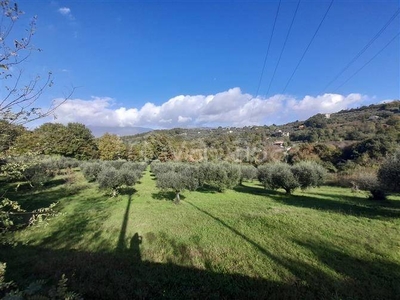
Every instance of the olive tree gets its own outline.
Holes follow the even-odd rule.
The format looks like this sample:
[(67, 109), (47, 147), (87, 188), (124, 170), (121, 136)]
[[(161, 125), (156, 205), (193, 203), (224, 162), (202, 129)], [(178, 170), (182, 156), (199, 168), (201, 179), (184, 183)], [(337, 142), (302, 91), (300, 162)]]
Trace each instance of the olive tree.
[(187, 166), (179, 171), (175, 171), (171, 170), (164, 173), (157, 173), (157, 187), (161, 189), (165, 190), (169, 189), (174, 191), (176, 195), (175, 199), (175, 203), (178, 204), (180, 203), (180, 193), (186, 190), (194, 191), (199, 187), (198, 168), (191, 166)]
[(234, 187), (239, 184), (241, 177), (241, 173), (240, 166), (235, 164), (227, 163), (202, 163), (199, 168), (199, 180), (202, 185), (207, 184), (215, 188), (221, 192), (225, 191), (226, 189), (230, 189)]
[(382, 164), (378, 172), (377, 176), (379, 181), (383, 188), (389, 192), (400, 192), (400, 151), (392, 156), (386, 159)]
[(121, 187), (125, 186), (129, 187), (135, 185), (142, 175), (142, 171), (140, 169), (130, 168), (129, 163), (125, 168), (123, 164), (120, 169), (116, 169), (115, 167), (111, 166), (107, 163), (102, 163), (104, 164), (101, 169), (97, 176), (97, 182), (100, 189), (111, 190), (111, 196), (113, 197), (117, 196)]
[(272, 164), (271, 165), (271, 180), (270, 187), (273, 189), (281, 188), (285, 190), (287, 194), (291, 194), (294, 190), (300, 186), (299, 182), (293, 173), (291, 169), (290, 165), (289, 165), (285, 163), (274, 163)]
[(243, 181), (243, 180), (247, 180), (251, 181), (256, 178), (257, 178), (258, 175), (257, 168), (251, 165), (241, 165), (241, 174), (240, 183), (244, 182)]
[(297, 179), (299, 183), (301, 189), (303, 190), (310, 187), (319, 187), (324, 183), (327, 172), (322, 166), (315, 162), (311, 161), (303, 161), (298, 163), (291, 167), (292, 172)]
[(91, 181), (95, 181), (102, 170), (103, 168), (103, 164), (99, 162), (85, 162), (80, 165), (81, 171), (84, 176), (86, 180)]
[(258, 173), (257, 176), (257, 177), (259, 181), (264, 187), (266, 189), (272, 186), (272, 170), (270, 167), (271, 164), (266, 164), (268, 165), (262, 165), (257, 168)]

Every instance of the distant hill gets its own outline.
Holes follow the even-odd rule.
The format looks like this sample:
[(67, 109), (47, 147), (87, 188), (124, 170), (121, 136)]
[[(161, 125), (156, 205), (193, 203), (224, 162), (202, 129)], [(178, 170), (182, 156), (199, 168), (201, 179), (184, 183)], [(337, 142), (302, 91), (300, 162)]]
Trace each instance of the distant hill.
[(152, 131), (153, 129), (149, 128), (137, 127), (116, 127), (96, 126), (87, 126), (92, 132), (92, 133), (95, 137), (99, 137), (103, 135), (104, 133), (108, 133), (115, 134), (121, 136), (129, 136)]
[(281, 125), (234, 127), (202, 128), (177, 128), (161, 130), (149, 130), (145, 133), (125, 135), (121, 138), (127, 143), (138, 143), (149, 136), (157, 134), (162, 134), (175, 141), (203, 141), (210, 145), (215, 144), (215, 140), (225, 140), (228, 136), (230, 141), (235, 141), (236, 145), (244, 147), (255, 143), (261, 145), (271, 144), (276, 140), (282, 140), (294, 142), (327, 142), (358, 141), (372, 137), (378, 133), (384, 134), (387, 132), (395, 133), (400, 125), (400, 99), (392, 102), (381, 104), (374, 104), (353, 109), (343, 110), (336, 113), (326, 114), (317, 114), (306, 120), (293, 122)]

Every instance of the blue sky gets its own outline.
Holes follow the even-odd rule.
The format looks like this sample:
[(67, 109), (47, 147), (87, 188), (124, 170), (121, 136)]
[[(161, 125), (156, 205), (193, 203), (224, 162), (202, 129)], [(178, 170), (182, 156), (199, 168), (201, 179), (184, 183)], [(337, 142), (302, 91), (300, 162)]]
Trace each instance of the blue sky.
[(325, 90), (327, 85), (376, 34), (399, 8), (399, 1), (334, 1), (326, 17), (286, 90), (285, 85), (327, 10), (330, 1), (301, 1), (292, 29), (268, 95), (267, 91), (298, 1), (282, 0), (258, 95), (257, 91), (279, 1), (48, 1), (24, 0), (17, 3), (26, 14), (18, 21), (15, 32), (26, 26), (33, 14), (38, 16), (37, 31), (33, 40), (34, 45), (41, 48), (44, 52), (36, 53), (23, 65), (25, 74), (45, 73), (48, 69), (53, 72), (55, 85), (41, 96), (39, 104), (45, 107), (54, 99), (66, 94), (73, 85), (77, 88), (69, 101), (58, 110), (57, 115), (60, 122), (78, 121), (93, 126), (148, 127), (155, 128), (205, 126), (235, 126), (280, 123), (306, 118), (318, 112), (331, 112), (346, 108), (400, 98), (400, 59), (399, 36), (345, 85), (340, 86), (389, 42), (400, 30), (399, 14), (374, 43), (335, 81)]

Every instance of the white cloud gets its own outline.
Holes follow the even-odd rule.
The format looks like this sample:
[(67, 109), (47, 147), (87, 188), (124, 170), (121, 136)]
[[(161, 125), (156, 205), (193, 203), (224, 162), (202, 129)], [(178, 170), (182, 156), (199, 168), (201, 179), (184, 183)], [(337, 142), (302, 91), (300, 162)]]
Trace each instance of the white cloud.
[(249, 125), (280, 124), (296, 120), (304, 120), (317, 113), (330, 113), (363, 104), (368, 98), (360, 94), (350, 94), (346, 96), (338, 94), (327, 94), (316, 96), (306, 96), (300, 100), (288, 95), (275, 95), (269, 98), (257, 97), (244, 93), (238, 88), (233, 88), (226, 91), (212, 95), (180, 95), (170, 99), (158, 106), (152, 103), (147, 103), (140, 108), (129, 108), (123, 107), (115, 108), (113, 99), (106, 97), (93, 97), (89, 100), (71, 99), (57, 109), (57, 122), (65, 123), (70, 122), (80, 122), (87, 125), (98, 126), (133, 127), (139, 126), (155, 128), (166, 128), (186, 126), (190, 127), (199, 126), (244, 126)]
[(58, 12), (62, 15), (66, 17), (70, 20), (72, 21), (75, 20), (74, 16), (73, 16), (70, 8), (66, 7), (62, 7), (58, 9)]
[(62, 7), (58, 9), (58, 12), (62, 14), (63, 15), (70, 15), (71, 13), (71, 9), (66, 7)]

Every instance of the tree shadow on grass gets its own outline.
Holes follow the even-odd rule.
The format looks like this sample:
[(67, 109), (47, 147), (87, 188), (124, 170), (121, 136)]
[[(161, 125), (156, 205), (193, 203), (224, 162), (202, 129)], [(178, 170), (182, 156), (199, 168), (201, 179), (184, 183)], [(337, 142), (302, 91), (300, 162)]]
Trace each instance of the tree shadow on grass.
[(53, 179), (43, 184), (43, 188), (47, 188), (46, 189), (57, 187), (62, 185), (66, 183), (66, 178), (56, 178), (58, 179)]
[[(114, 252), (88, 251), (73, 250), (79, 242), (89, 244), (97, 241), (98, 245), (109, 244), (101, 235), (99, 223), (109, 216), (106, 209), (113, 203), (104, 197), (85, 203), (80, 203), (72, 214), (61, 223), (59, 230), (54, 232), (39, 246), (21, 245), (0, 245), (0, 258), (7, 263), (6, 280), (14, 280), (24, 287), (31, 282), (40, 278), (49, 279), (51, 283), (56, 283), (64, 273), (68, 279), (68, 285), (71, 290), (81, 293), (84, 299), (156, 299), (160, 298), (179, 299), (362, 299), (395, 299), (399, 294), (399, 283), (400, 279), (398, 265), (383, 260), (369, 261), (349, 256), (332, 245), (322, 243), (318, 241), (307, 242), (294, 240), (300, 247), (308, 249), (317, 257), (317, 263), (325, 268), (319, 267), (312, 261), (288, 258), (273, 253), (268, 249), (217, 217), (190, 202), (188, 204), (236, 235), (282, 268), (288, 270), (291, 275), (281, 281), (258, 278), (212, 270), (206, 265), (214, 263), (205, 261), (206, 270), (191, 267), (192, 257), (203, 251), (192, 251), (193, 243), (189, 245), (179, 242), (162, 232), (158, 234), (147, 233), (144, 238), (137, 233), (132, 236), (129, 243), (125, 242), (131, 206), (131, 196), (127, 201), (117, 246)], [(163, 264), (142, 260), (140, 246), (146, 237), (151, 244), (157, 242), (165, 247), (171, 247), (173, 251), (174, 261), (190, 266), (182, 266), (171, 262)], [(82, 233), (88, 231), (93, 233), (91, 238), (83, 240)], [(91, 216), (90, 209), (101, 210), (101, 214), (96, 213), (94, 220)], [(333, 276), (331, 271), (341, 275)], [(316, 260), (313, 255), (310, 260)]]
[[(369, 299), (396, 299), (399, 294), (398, 283), (400, 279), (397, 265), (382, 260), (370, 261), (355, 258), (342, 253), (333, 247), (316, 243), (305, 243), (301, 245), (315, 252), (320, 264), (325, 265), (325, 269), (321, 269), (313, 263), (271, 255), (271, 259), (289, 271), (291, 275), (281, 281), (256, 278), (238, 274), (232, 274), (200, 269), (188, 266), (181, 266), (171, 263), (158, 263), (140, 260), (140, 244), (142, 240), (138, 234), (133, 237), (133, 247), (122, 253), (117, 254), (68, 250), (55, 250), (24, 245), (0, 247), (1, 260), (7, 263), (6, 280), (14, 280), (23, 286), (38, 278), (50, 279), (50, 283), (56, 283), (64, 273), (68, 279), (68, 288), (81, 294), (84, 299), (157, 299), (161, 298), (174, 299)], [(176, 248), (175, 254), (186, 260), (190, 248), (178, 243), (171, 246)], [(342, 275), (332, 277), (330, 270)]]
[[(163, 200), (174, 201), (176, 198), (176, 193), (172, 191), (160, 191), (156, 193), (152, 193), (152, 198), (156, 200)], [(180, 199), (183, 200), (186, 198), (184, 195), (180, 194)]]
[(246, 193), (256, 195), (281, 195), (281, 193), (277, 191), (273, 190), (270, 190), (266, 189), (261, 185), (258, 187), (253, 186), (249, 186), (242, 184), (241, 185), (237, 185), (237, 186), (233, 188), (234, 191), (242, 193)]
[(400, 209), (400, 201), (387, 199), (385, 200), (374, 200), (370, 198), (367, 192), (363, 192), (356, 194), (359, 196), (352, 196), (344, 195), (344, 196), (336, 194), (324, 193), (313, 192), (312, 195), (315, 195), (324, 197), (328, 197), (338, 201), (347, 201), (352, 202), (355, 204), (364, 205), (372, 207), (377, 207), (393, 209)]
[(64, 185), (66, 182), (66, 178), (56, 178), (44, 183), (43, 185), (32, 186), (27, 182), (9, 182), (5, 181), (1, 182), (0, 189), (0, 191), (2, 194), (6, 192), (10, 194), (31, 193), (36, 191), (40, 191), (57, 187)]
[(400, 291), (400, 276), (399, 265), (393, 262), (388, 261), (381, 257), (379, 258), (374, 257), (369, 259), (352, 256), (343, 252), (343, 249), (331, 244), (318, 241), (307, 241), (293, 240), (301, 247), (311, 250), (321, 263), (338, 274), (344, 279), (340, 280), (336, 279), (333, 285), (326, 282), (327, 276), (318, 277), (314, 276), (317, 270), (310, 271), (310, 265), (293, 260), (289, 260), (281, 263), (298, 277), (316, 286), (326, 286), (331, 288), (336, 287), (336, 290), (330, 290), (336, 294), (343, 295), (350, 299), (389, 299), (398, 298)]
[(14, 248), (1, 246), (0, 251), (3, 261), (7, 262), (6, 280), (15, 280), (21, 285), (27, 285), (29, 281), (35, 278), (50, 278), (52, 283), (56, 283), (64, 273), (68, 279), (68, 287), (72, 290), (81, 294), (84, 299), (157, 299), (161, 298), (174, 299), (277, 299), (281, 296), (287, 295), (286, 299), (297, 299), (304, 288), (293, 290), (292, 286), (236, 274), (224, 274), (202, 270), (191, 267), (184, 267), (169, 263), (164, 264), (142, 261), (126, 253), (122, 254), (97, 253), (68, 250), (53, 250), (37, 247), (20, 245)]
[(8, 190), (8, 192), (3, 196), (11, 200), (16, 201), (20, 204), (22, 208), (29, 211), (41, 208), (47, 207), (51, 204), (59, 201), (66, 198), (66, 197), (78, 194), (81, 190), (87, 188), (84, 186), (72, 186), (71, 188), (63, 187), (56, 190), (41, 189), (37, 190), (28, 190), (25, 192), (12, 190)]
[(41, 245), (48, 247), (73, 248), (82, 243), (89, 244), (96, 244), (99, 249), (106, 249), (113, 246), (111, 246), (112, 241), (101, 240), (100, 238), (102, 234), (102, 225), (105, 219), (106, 219), (110, 216), (109, 209), (114, 203), (108, 197), (104, 196), (91, 199), (85, 199), (85, 201), (81, 201), (73, 210), (53, 219), (52, 222), (57, 224), (54, 228), (46, 237), (41, 240)]
[(311, 196), (310, 194), (306, 195), (289, 195), (279, 191), (267, 191), (261, 188), (250, 186), (242, 186), (244, 185), (235, 187), (235, 191), (242, 193), (246, 193), (256, 195), (265, 195), (277, 202), (287, 205), (314, 209), (319, 210), (335, 212), (345, 214), (370, 218), (400, 218), (400, 210), (397, 210), (397, 204), (393, 207), (384, 207), (373, 205), (374, 201), (354, 196), (343, 196), (327, 193), (313, 193), (316, 197)]
[(196, 191), (202, 193), (211, 194), (215, 194), (220, 193), (222, 192), (218, 190), (218, 188), (207, 184), (203, 184), (205, 185), (199, 187)]
[(123, 187), (119, 189), (119, 194), (122, 195), (128, 195), (130, 197), (135, 193), (138, 191), (133, 187)]

